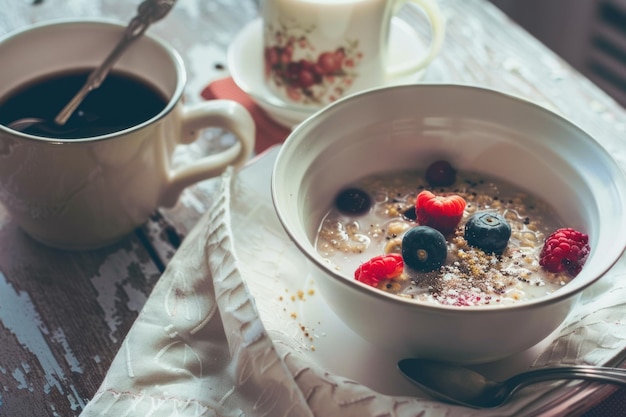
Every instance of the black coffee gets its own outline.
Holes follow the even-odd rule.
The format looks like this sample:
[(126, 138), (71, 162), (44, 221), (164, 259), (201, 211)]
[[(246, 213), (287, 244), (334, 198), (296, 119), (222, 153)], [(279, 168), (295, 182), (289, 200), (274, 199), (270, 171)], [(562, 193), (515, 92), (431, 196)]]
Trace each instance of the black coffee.
[(153, 86), (131, 74), (113, 71), (106, 78), (100, 87), (91, 91), (63, 127), (58, 125), (53, 121), (57, 115), (83, 85), (91, 70), (84, 70), (79, 72), (53, 74), (30, 82), (17, 88), (0, 100), (0, 123), (6, 126), (16, 120), (23, 118), (41, 118), (46, 122), (34, 124), (26, 128), (18, 128), (23, 132), (35, 135), (63, 139), (72, 139), (99, 136), (123, 130), (149, 120), (163, 110), (167, 103), (167, 98)]

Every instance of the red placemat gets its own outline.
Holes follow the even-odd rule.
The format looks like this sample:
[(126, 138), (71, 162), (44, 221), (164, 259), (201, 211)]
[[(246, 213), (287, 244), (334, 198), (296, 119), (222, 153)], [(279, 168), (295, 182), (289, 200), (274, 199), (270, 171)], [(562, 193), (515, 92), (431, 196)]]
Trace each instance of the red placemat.
[(257, 131), (256, 135), (255, 152), (258, 154), (273, 145), (281, 143), (286, 139), (291, 130), (273, 121), (265, 112), (265, 111), (255, 104), (251, 98), (237, 86), (231, 77), (227, 77), (213, 81), (201, 92), (202, 97), (206, 99), (230, 99), (239, 102), (249, 111), (255, 122)]

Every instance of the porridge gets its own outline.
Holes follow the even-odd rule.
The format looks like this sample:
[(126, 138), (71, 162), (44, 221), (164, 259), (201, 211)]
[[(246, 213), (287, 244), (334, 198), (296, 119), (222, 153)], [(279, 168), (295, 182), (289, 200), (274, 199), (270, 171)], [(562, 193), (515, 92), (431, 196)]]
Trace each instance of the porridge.
[(553, 209), (545, 202), (521, 189), (502, 181), (471, 173), (459, 173), (445, 161), (438, 161), (422, 172), (395, 172), (366, 177), (341, 191), (320, 225), (315, 243), (318, 253), (338, 272), (387, 292), (424, 302), (455, 306), (504, 305), (543, 296), (568, 283), (581, 269), (589, 253), (588, 236), (571, 228), (564, 228)]

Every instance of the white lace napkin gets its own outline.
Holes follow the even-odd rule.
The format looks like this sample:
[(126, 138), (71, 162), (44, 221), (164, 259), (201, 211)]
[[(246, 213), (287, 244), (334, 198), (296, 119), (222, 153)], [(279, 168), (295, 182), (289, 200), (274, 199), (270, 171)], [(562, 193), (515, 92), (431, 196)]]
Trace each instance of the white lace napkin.
[[(222, 176), (219, 198), (186, 238), (156, 286), (114, 360), (101, 386), (80, 416), (181, 416), (359, 416), (470, 416), (529, 415), (541, 413), (542, 407), (552, 406), (584, 386), (579, 384), (550, 383), (526, 388), (504, 407), (496, 410), (473, 410), (432, 401), (418, 394), (397, 396), (381, 394), (384, 381), (374, 389), (337, 372), (328, 360), (329, 353), (336, 356), (336, 362), (354, 367), (351, 341), (357, 341), (352, 334), (335, 334), (336, 327), (326, 326), (335, 317), (327, 315), (313, 323), (301, 315), (319, 315), (326, 306), (307, 275), (303, 260), (285, 234), (274, 213), (269, 195), (270, 167), (276, 152), (272, 151), (237, 174), (230, 170)], [(579, 306), (549, 345), (532, 360), (534, 366), (564, 363), (601, 364), (619, 354), (626, 347), (626, 328), (623, 315), (626, 292), (625, 264), (622, 260), (605, 278), (588, 290)], [(315, 351), (316, 344), (341, 347), (335, 350)], [(357, 366), (376, 369), (377, 362), (371, 359)], [(384, 364), (382, 352), (379, 359)]]

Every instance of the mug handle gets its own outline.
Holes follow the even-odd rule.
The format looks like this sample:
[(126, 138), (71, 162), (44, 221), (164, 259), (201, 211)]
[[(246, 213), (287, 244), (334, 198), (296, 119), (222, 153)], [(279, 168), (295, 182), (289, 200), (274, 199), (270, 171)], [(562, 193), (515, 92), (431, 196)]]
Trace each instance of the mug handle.
[(253, 153), (256, 131), (254, 122), (248, 111), (240, 104), (231, 100), (219, 99), (199, 103), (195, 105), (183, 105), (180, 137), (183, 144), (190, 143), (197, 139), (199, 130), (210, 127), (221, 128), (233, 133), (237, 140), (236, 144), (221, 152), (205, 156), (186, 164), (170, 173), (170, 177), (161, 197), (160, 207), (171, 207), (176, 203), (183, 189), (197, 182), (217, 176), (224, 172), (227, 167), (231, 165), (238, 167), (244, 164)]
[(432, 34), (432, 39), (428, 51), (421, 60), (414, 64), (409, 66), (403, 66), (400, 68), (391, 68), (387, 75), (393, 77), (397, 77), (411, 74), (416, 72), (427, 66), (436, 56), (440, 51), (443, 44), (445, 32), (445, 24), (443, 16), (437, 2), (433, 0), (396, 0), (394, 16), (400, 8), (400, 7), (407, 3), (412, 3), (421, 8), (425, 13), (430, 23)]

